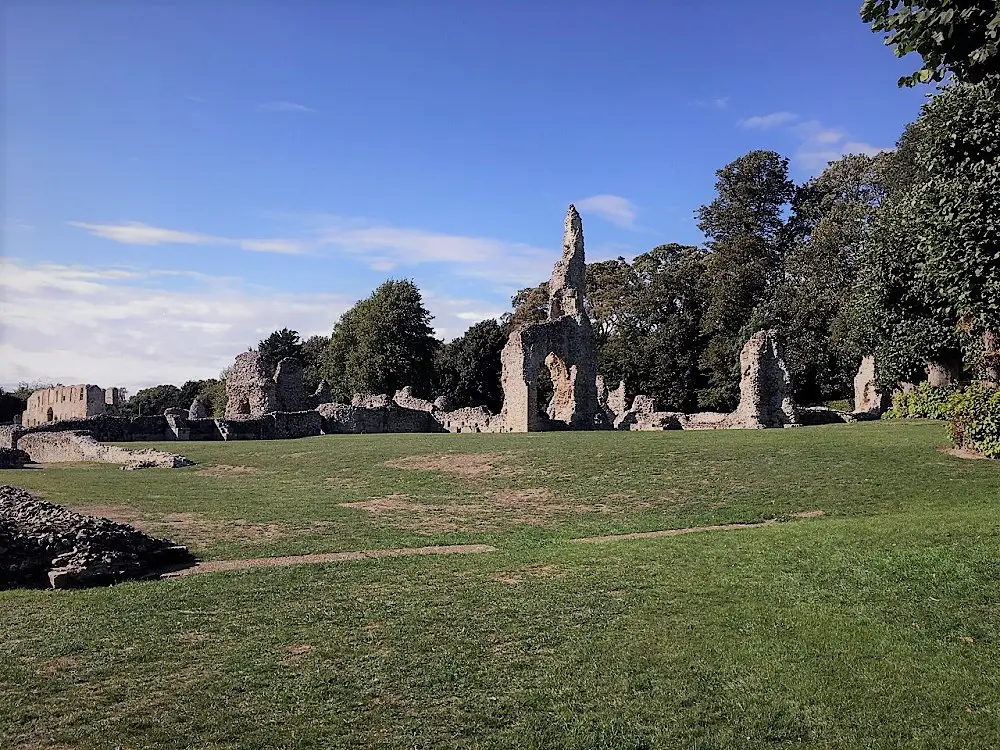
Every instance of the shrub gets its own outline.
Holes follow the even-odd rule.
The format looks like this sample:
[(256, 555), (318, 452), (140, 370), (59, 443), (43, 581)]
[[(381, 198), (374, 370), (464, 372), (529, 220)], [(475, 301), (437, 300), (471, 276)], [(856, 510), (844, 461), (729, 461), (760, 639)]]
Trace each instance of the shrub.
[(914, 419), (918, 418), (933, 419), (947, 419), (949, 399), (959, 391), (954, 387), (946, 387), (932, 386), (926, 381), (921, 383), (907, 393), (899, 392), (894, 395), (891, 408), (883, 416), (888, 419)]
[(970, 448), (990, 458), (1000, 459), (1000, 389), (980, 383), (975, 383), (963, 391), (952, 394), (948, 401), (949, 425), (950, 436), (955, 446)]

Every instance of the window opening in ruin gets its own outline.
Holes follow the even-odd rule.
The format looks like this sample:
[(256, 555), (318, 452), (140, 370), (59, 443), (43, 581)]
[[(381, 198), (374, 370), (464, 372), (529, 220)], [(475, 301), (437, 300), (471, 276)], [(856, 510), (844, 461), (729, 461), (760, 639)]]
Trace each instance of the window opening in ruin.
[(250, 415), (250, 405), (248, 399), (242, 399), (238, 404), (237, 413), (241, 415)]
[(54, 416), (52, 407), (47, 408), (46, 417), (46, 421), (50, 422), (54, 420)]

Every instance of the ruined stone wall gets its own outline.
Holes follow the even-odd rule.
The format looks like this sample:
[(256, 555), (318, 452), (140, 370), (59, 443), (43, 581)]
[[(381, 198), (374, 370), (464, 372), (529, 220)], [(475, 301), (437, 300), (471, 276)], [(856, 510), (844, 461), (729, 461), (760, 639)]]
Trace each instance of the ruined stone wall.
[(751, 336), (741, 352), (740, 359), (741, 376), (739, 405), (726, 421), (726, 427), (754, 429), (781, 427), (797, 424), (796, 406), (793, 399), (790, 375), (783, 358), (783, 349), (780, 334), (776, 329), (759, 331)]
[(279, 361), (274, 374), (277, 411), (290, 412), (298, 412), (306, 409), (308, 405), (304, 382), (304, 375), (302, 363), (294, 357), (286, 357)]
[(114, 446), (104, 445), (95, 440), (90, 433), (83, 431), (66, 431), (64, 432), (36, 432), (21, 436), (18, 441), (18, 448), (26, 452), (33, 463), (92, 462), (120, 464), (127, 468), (142, 468), (151, 467), (174, 468), (191, 465), (190, 461), (182, 456), (149, 449), (135, 450)]
[(277, 387), (271, 376), (266, 370), (261, 356), (256, 351), (244, 352), (237, 356), (226, 381), (227, 403), (225, 415), (226, 419), (235, 419), (243, 417), (254, 417), (278, 410)]
[(888, 408), (890, 400), (889, 394), (879, 391), (876, 382), (876, 369), (874, 357), (870, 355), (863, 358), (858, 371), (854, 379), (854, 412), (859, 413), (880, 414)]
[[(555, 267), (549, 285), (549, 313), (547, 322), (520, 326), (511, 333), (501, 355), (504, 402), (499, 421), (500, 429), (511, 432), (529, 432), (553, 427), (591, 429), (605, 422), (605, 414), (598, 400), (595, 338), (590, 320), (585, 308), (586, 276), (582, 222), (575, 207), (570, 205), (565, 219), (562, 257)], [(544, 378), (550, 379), (553, 386), (553, 397), (548, 405), (538, 404), (538, 384)]]
[(81, 384), (69, 386), (62, 386), (35, 391), (29, 398), (26, 410), (22, 415), (22, 425), (32, 427), (55, 421), (86, 418), (115, 412), (121, 405), (120, 393), (117, 388), (105, 390), (96, 385)]

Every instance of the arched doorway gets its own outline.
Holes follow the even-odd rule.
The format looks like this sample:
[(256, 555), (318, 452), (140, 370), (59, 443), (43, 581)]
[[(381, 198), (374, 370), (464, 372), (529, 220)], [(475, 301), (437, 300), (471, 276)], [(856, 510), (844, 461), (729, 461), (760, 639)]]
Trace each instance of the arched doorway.
[(46, 422), (50, 422), (54, 420), (54, 416), (52, 407), (47, 408), (46, 417)]

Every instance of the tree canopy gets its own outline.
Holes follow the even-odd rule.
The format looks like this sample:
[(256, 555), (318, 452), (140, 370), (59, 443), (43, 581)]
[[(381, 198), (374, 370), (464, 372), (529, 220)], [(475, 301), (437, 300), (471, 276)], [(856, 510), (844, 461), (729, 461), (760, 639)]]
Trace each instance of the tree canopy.
[(885, 42), (899, 58), (913, 51), (922, 57), (923, 66), (910, 75), (901, 77), (898, 82), (900, 87), (944, 80), (946, 74), (951, 71), (961, 82), (980, 83), (989, 77), (1000, 74), (1000, 56), (997, 49), (1000, 44), (1000, 5), (994, 0), (865, 0), (861, 9), (861, 19), (871, 25), (873, 33), (885, 33)]
[(432, 317), (424, 304), (419, 290), (412, 280), (388, 280), (377, 288), (370, 297), (357, 303), (343, 315), (333, 329), (326, 352), (324, 372), (335, 396), (348, 401), (355, 392), (391, 393), (409, 384), (417, 393), (428, 393), (432, 379), (434, 355), (438, 345), (430, 325)]

